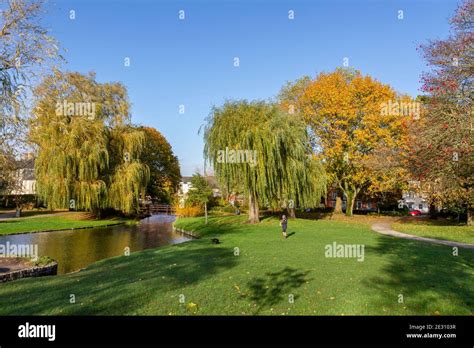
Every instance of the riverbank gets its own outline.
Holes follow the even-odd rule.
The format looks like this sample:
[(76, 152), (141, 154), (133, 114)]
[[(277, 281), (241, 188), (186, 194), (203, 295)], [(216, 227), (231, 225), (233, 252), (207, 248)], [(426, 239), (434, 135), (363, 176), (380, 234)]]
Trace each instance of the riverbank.
[(0, 235), (21, 234), (25, 233), (46, 232), (65, 230), (90, 228), (97, 227), (104, 227), (127, 223), (132, 223), (136, 220), (115, 217), (111, 218), (98, 220), (89, 214), (80, 212), (63, 212), (55, 214), (49, 214), (46, 216), (40, 216), (42, 215), (20, 218), (11, 218), (0, 220)]
[[(335, 221), (290, 220), (288, 230), (290, 237), (282, 240), (277, 218), (267, 218), (257, 225), (245, 224), (246, 216), (226, 217), (209, 217), (209, 224), (204, 225), (204, 218), (186, 218), (177, 220), (174, 225), (181, 230), (197, 232), (201, 238), (180, 244), (151, 249), (97, 262), (80, 272), (58, 276), (9, 282), (0, 286), (0, 315), (177, 315), (440, 315), (473, 315), (474, 273), (474, 251), (466, 250), (453, 257), (450, 247), (388, 237), (373, 232), (367, 224)], [(364, 245), (364, 258), (346, 257), (328, 257), (326, 248), (335, 244)], [(64, 300), (72, 290), (76, 296), (76, 305)], [(221, 244), (213, 244), (211, 238), (218, 238)]]
[(0, 283), (17, 280), (23, 278), (48, 276), (57, 274), (57, 269), (58, 265), (56, 261), (50, 259), (45, 257), (36, 261), (27, 258), (11, 257), (0, 257)]

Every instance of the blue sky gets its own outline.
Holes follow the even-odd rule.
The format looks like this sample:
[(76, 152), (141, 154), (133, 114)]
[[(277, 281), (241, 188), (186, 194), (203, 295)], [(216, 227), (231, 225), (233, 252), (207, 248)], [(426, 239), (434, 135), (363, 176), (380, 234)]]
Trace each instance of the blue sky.
[[(49, 2), (45, 22), (65, 50), (66, 70), (84, 72), (95, 71), (99, 82), (120, 81), (127, 86), (132, 106), (132, 119), (134, 123), (155, 127), (168, 139), (180, 161), (183, 175), (190, 175), (197, 169), (203, 169), (203, 142), (198, 130), (214, 105), (220, 105), (227, 99), (267, 99), (275, 96), (284, 83), (306, 75), (313, 76), (322, 71), (330, 71), (342, 65), (345, 57), (349, 58), (349, 65), (393, 86), (397, 91), (417, 96), (421, 72), (427, 67), (415, 47), (427, 40), (446, 37), (449, 32), (448, 20), (457, 6), (458, 0), (316, 0), (310, 1), (214, 0), (165, 1), (155, 0), (58, 0)], [(179, 10), (185, 10), (185, 20), (179, 20)], [(294, 20), (288, 20), (288, 10), (294, 10)], [(130, 57), (130, 67), (123, 66), (125, 57)], [(240, 59), (240, 67), (234, 67), (234, 56)], [(70, 10), (75, 11), (76, 19), (70, 20)], [(179, 113), (179, 105), (184, 105), (184, 114)], [(403, 10), (403, 19), (398, 19), (399, 10)]]

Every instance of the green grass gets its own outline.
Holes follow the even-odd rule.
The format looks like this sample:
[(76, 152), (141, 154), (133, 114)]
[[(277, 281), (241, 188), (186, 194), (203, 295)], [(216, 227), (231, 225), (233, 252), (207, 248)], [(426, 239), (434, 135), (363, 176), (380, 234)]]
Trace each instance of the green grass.
[(72, 213), (70, 214), (55, 216), (40, 216), (32, 218), (25, 218), (11, 219), (0, 221), (0, 235), (5, 235), (10, 234), (43, 231), (58, 230), (89, 227), (97, 227), (107, 225), (120, 223), (122, 220), (118, 219), (88, 220), (77, 219), (76, 214)]
[[(0, 284), (0, 315), (118, 315), (122, 314), (135, 315), (347, 315), (474, 315), (474, 251), (461, 250), (459, 256), (453, 256), (451, 247), (388, 237), (372, 232), (369, 225), (336, 221), (290, 220), (288, 232), (294, 234), (282, 241), (277, 219), (267, 219), (257, 225), (243, 224), (244, 216), (229, 217), (211, 218), (208, 225), (204, 227), (202, 218), (179, 219), (176, 225), (187, 230), (199, 231), (203, 238), (181, 244), (144, 251), (97, 262), (83, 271), (67, 275), (26, 279)], [(325, 258), (325, 245), (334, 243), (365, 244), (365, 258), (361, 263), (353, 258)], [(210, 238), (219, 238), (222, 244), (212, 245)], [(69, 304), (70, 294), (75, 294), (76, 304)], [(235, 247), (239, 248), (239, 255), (235, 255)], [(403, 296), (403, 303), (399, 303), (399, 295)]]
[(456, 225), (443, 224), (439, 225), (427, 222), (421, 222), (419, 223), (396, 223), (392, 224), (392, 229), (409, 234), (429, 238), (453, 241), (474, 244), (474, 226)]

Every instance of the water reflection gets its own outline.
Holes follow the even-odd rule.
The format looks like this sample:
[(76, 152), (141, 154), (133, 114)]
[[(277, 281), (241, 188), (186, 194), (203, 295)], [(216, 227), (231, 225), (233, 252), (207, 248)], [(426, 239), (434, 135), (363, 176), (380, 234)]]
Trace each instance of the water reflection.
[(58, 274), (62, 274), (76, 271), (102, 259), (123, 255), (126, 247), (130, 248), (130, 252), (185, 242), (191, 238), (172, 230), (173, 216), (161, 215), (154, 215), (141, 221), (138, 225), (129, 226), (123, 225), (110, 227), (26, 234), (5, 236), (0, 236), (0, 244), (10, 243), (11, 244), (38, 244), (38, 256), (46, 255), (58, 261)]

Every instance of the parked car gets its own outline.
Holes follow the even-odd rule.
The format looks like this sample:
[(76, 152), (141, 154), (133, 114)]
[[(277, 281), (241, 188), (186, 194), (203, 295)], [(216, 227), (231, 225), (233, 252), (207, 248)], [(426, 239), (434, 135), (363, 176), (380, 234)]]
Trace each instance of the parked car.
[(419, 210), (413, 210), (409, 212), (409, 215), (414, 216), (418, 216), (422, 215), (422, 212)]

